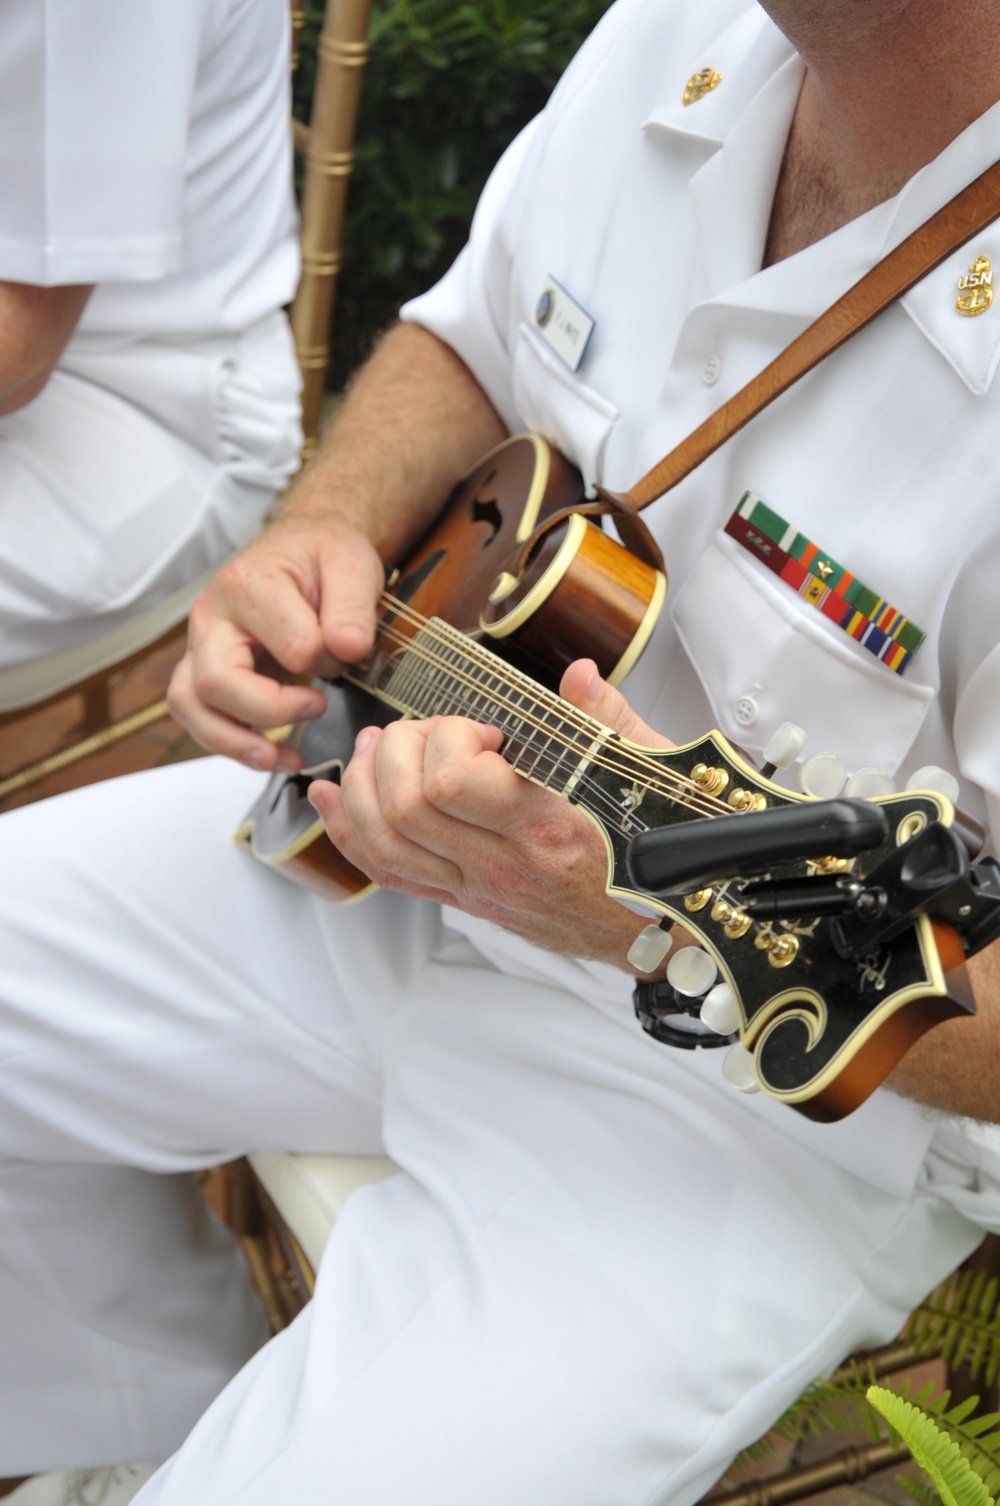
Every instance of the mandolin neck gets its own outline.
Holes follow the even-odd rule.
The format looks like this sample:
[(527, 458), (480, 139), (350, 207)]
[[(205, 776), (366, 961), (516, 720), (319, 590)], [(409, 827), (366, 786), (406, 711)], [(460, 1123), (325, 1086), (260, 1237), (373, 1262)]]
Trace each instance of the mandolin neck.
[[(606, 727), (516, 669), (471, 638), (438, 619), (429, 619), (409, 638), (392, 642), (391, 653), (373, 655), (368, 667), (353, 679), (402, 713), (418, 717), (457, 715), (500, 729), (504, 737), (500, 754), (515, 771), (533, 782), (590, 808), (583, 774), (613, 735)], [(643, 773), (637, 764), (635, 778)], [(619, 758), (626, 749), (618, 747)]]

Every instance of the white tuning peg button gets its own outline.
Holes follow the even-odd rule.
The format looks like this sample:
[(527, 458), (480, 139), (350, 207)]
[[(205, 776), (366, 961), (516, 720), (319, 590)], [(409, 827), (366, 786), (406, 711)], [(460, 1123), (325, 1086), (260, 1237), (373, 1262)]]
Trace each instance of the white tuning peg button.
[(895, 789), (895, 782), (883, 771), (873, 767), (864, 767), (852, 774), (844, 787), (843, 794), (853, 798), (868, 799), (892, 794)]
[(663, 930), (659, 924), (649, 924), (637, 935), (627, 953), (627, 961), (640, 972), (651, 973), (658, 967), (673, 945), (673, 939), (668, 930)]
[(958, 780), (947, 770), (939, 766), (929, 765), (915, 770), (908, 779), (906, 787), (909, 790), (929, 790), (942, 795), (955, 805), (957, 801), (960, 789)]
[(808, 796), (822, 800), (833, 799), (842, 792), (847, 781), (847, 771), (837, 755), (830, 753), (814, 753), (802, 763), (799, 773), (799, 782), (801, 790)]
[(723, 1058), (722, 1071), (724, 1079), (733, 1087), (739, 1091), (748, 1094), (760, 1091), (760, 1086), (757, 1080), (753, 1056), (741, 1045), (737, 1043), (730, 1047)]
[(702, 948), (691, 946), (682, 948), (673, 954), (667, 966), (666, 973), (667, 981), (678, 993), (687, 997), (697, 998), (706, 993), (718, 978), (718, 967), (713, 957)]
[(799, 726), (790, 722), (783, 722), (776, 729), (763, 749), (763, 757), (765, 764), (776, 769), (786, 768), (795, 762), (801, 753), (807, 741), (807, 733)]
[(735, 995), (729, 985), (723, 982), (716, 985), (708, 992), (702, 1003), (699, 1015), (700, 1021), (713, 1031), (721, 1035), (729, 1035), (738, 1030), (740, 1023), (740, 1015)]

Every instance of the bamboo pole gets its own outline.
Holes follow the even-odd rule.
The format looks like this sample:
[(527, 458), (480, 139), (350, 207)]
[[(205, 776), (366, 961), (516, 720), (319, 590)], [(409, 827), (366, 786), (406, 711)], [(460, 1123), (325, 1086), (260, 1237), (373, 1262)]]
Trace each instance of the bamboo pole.
[(354, 165), (354, 140), (363, 69), (368, 57), (367, 33), (371, 0), (329, 0), (318, 47), (316, 86), (306, 153), (306, 167), (301, 208), (302, 275), (292, 312), (292, 327), (303, 380), (303, 459), (308, 459), (316, 448), (330, 349), (330, 334), (337, 277), (340, 269), (343, 220), (349, 179)]
[(69, 747), (34, 764), (25, 767), (0, 781), (0, 801), (13, 793), (29, 786), (92, 754), (96, 753), (170, 715), (166, 699), (161, 700)]
[(849, 1448), (820, 1463), (789, 1470), (770, 1479), (758, 1480), (744, 1487), (722, 1494), (707, 1497), (703, 1506), (780, 1506), (832, 1488), (854, 1483), (880, 1471), (906, 1463), (912, 1457), (906, 1448), (894, 1448), (888, 1441), (870, 1445)]

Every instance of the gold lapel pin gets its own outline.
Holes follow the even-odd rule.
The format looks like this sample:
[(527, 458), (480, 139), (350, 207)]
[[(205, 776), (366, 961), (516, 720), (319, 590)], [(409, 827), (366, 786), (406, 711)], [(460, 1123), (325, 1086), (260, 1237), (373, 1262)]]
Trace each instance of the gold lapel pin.
[(967, 273), (960, 277), (957, 284), (960, 293), (955, 305), (958, 314), (968, 317), (978, 315), (986, 311), (992, 304), (994, 295), (992, 289), (993, 271), (990, 259), (980, 254), (969, 266)]
[(707, 66), (691, 76), (686, 83), (682, 96), (682, 104), (686, 106), (698, 101), (718, 86), (722, 81), (722, 74)]

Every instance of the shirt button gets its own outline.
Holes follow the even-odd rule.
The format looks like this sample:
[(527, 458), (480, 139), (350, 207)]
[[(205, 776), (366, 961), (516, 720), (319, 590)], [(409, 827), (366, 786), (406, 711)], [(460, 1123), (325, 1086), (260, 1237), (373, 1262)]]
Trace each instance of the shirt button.
[(702, 379), (705, 384), (709, 386), (713, 385), (718, 381), (722, 368), (722, 362), (720, 357), (716, 356), (712, 356), (706, 362), (703, 368), (702, 375)]
[(735, 718), (740, 726), (749, 727), (756, 722), (758, 714), (757, 701), (751, 696), (745, 695), (736, 699), (733, 709)]

